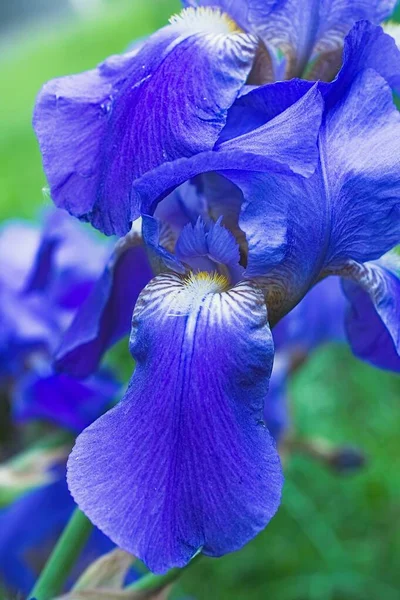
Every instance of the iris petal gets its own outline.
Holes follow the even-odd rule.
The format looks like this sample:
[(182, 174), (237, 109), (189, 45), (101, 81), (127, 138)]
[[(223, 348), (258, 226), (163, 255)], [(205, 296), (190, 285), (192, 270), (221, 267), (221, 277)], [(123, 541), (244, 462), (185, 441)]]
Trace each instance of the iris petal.
[[(326, 262), (338, 261), (343, 258), (350, 258), (362, 262), (378, 258), (395, 246), (400, 238), (400, 181), (398, 176), (400, 164), (400, 115), (394, 105), (390, 88), (376, 72), (368, 69), (357, 76), (348, 92), (327, 116), (326, 125), (321, 143), (321, 152), (327, 196), (334, 205), (332, 212), (332, 230)], [(360, 98), (364, 98), (368, 105), (360, 103)]]
[(32, 266), (32, 260), (37, 252), (40, 245), (40, 232), (38, 228), (24, 222), (14, 222), (12, 223), (7, 223), (0, 229), (0, 284), (7, 288), (16, 292), (23, 291), (31, 274)]
[[(286, 78), (301, 76), (311, 58), (329, 55), (342, 48), (344, 38), (355, 22), (365, 19), (378, 24), (390, 15), (395, 5), (395, 0), (322, 0), (278, 0), (265, 23), (261, 24), (258, 31), (263, 40), (282, 50), (288, 56), (288, 62)], [(264, 3), (260, 0), (259, 5)]]
[(149, 38), (139, 50), (109, 59), (94, 70), (82, 74), (54, 80), (45, 85), (38, 98), (34, 118), (34, 125), (42, 151), (44, 165), (54, 202), (76, 216), (89, 221), (107, 234), (127, 234), (132, 221), (140, 215), (131, 195), (131, 187), (135, 179), (164, 163), (212, 149), (226, 120), (227, 111), (244, 84), (251, 67), (255, 43), (243, 33), (200, 30), (191, 23), (186, 27), (183, 19), (177, 20)]
[(274, 322), (288, 312), (317, 280), (324, 268), (351, 259), (362, 262), (378, 258), (393, 247), (400, 238), (400, 192), (398, 175), (400, 148), (400, 116), (393, 103), (391, 90), (382, 77), (371, 68), (359, 73), (353, 82), (327, 111), (320, 133), (319, 142), (321, 163), (315, 174), (308, 179), (271, 173), (250, 175), (230, 172), (226, 175), (242, 189), (245, 199), (239, 225), (246, 234), (249, 249), (248, 276), (264, 275), (269, 278), (270, 299), (269, 313)]
[(341, 271), (346, 278), (343, 282), (343, 288), (351, 305), (346, 318), (346, 324), (347, 332), (354, 354), (360, 358), (369, 362), (380, 368), (400, 372), (400, 284), (398, 264), (396, 266), (396, 273), (383, 258), (380, 262), (361, 264), (351, 263)]
[(113, 401), (120, 386), (112, 376), (106, 371), (100, 372), (86, 380), (82, 382), (63, 374), (56, 374), (46, 370), (31, 370), (29, 373), (19, 379), (13, 393), (13, 418), (18, 422), (26, 422), (33, 419), (53, 422), (64, 428), (79, 432), (92, 423)]
[(355, 24), (346, 38), (343, 53), (343, 66), (336, 80), (326, 88), (327, 92), (326, 96), (328, 105), (332, 106), (344, 94), (358, 74), (365, 69), (373, 69), (386, 80), (392, 89), (400, 91), (400, 52), (391, 36), (386, 34), (381, 27), (373, 25), (367, 21), (362, 21)]
[(57, 369), (68, 373), (73, 376), (81, 378), (86, 377), (95, 371), (104, 353), (120, 339), (129, 333), (134, 305), (141, 291), (150, 280), (153, 274), (140, 236), (134, 230), (129, 234), (120, 240), (114, 252), (100, 277), (94, 286), (91, 292), (76, 314), (74, 319), (64, 335), (60, 346), (56, 353), (55, 364)]
[(217, 145), (214, 151), (204, 152), (190, 158), (184, 158), (161, 165), (150, 173), (144, 175), (134, 183), (133, 190), (144, 214), (151, 214), (155, 209), (156, 203), (164, 196), (165, 192), (202, 173), (214, 171), (222, 171), (230, 169), (248, 172), (250, 164), (253, 171), (282, 171), (298, 173), (308, 178), (315, 170), (318, 159), (317, 139), (321, 122), (323, 107), (322, 95), (314, 85), (297, 103), (293, 104), (275, 118), (263, 123), (250, 136), (247, 130), (242, 134), (236, 127), (229, 140), (224, 134), (224, 141)]
[[(24, 293), (39, 292), (49, 294), (53, 299), (54, 303), (64, 310), (74, 310), (83, 302), (101, 272), (108, 253), (108, 245), (100, 242), (80, 224), (63, 210), (52, 210), (46, 217), (38, 249), (31, 257), (31, 271), (25, 285)], [(81, 257), (85, 255), (85, 262)]]
[[(206, 270), (215, 270), (216, 264), (233, 269), (234, 272), (240, 271), (239, 263), (240, 257), (238, 245), (232, 233), (221, 225), (222, 217), (215, 223), (205, 223), (200, 217), (194, 227), (190, 223), (184, 227), (177, 242), (176, 249), (177, 256), (184, 262), (190, 265), (193, 269)], [(200, 266), (204, 261), (205, 267)]]
[(198, 550), (212, 556), (218, 556), (241, 547), (266, 525), (278, 507), (282, 483), (281, 467), (273, 442), (263, 422), (263, 404), (272, 367), (273, 347), (262, 293), (249, 283), (242, 283), (225, 292), (220, 278), (204, 277), (184, 279), (174, 274), (158, 276), (147, 286), (138, 301), (134, 315), (130, 349), (138, 365), (122, 402), (80, 435), (69, 461), (68, 480), (73, 495), (84, 512), (121, 547), (141, 558), (153, 571), (162, 573), (174, 566), (184, 566)]

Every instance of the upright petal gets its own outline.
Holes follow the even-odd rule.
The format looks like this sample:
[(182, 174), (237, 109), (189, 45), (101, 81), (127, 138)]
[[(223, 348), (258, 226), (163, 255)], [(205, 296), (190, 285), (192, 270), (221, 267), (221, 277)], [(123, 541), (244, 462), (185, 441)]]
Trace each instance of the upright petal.
[(323, 55), (328, 55), (342, 48), (344, 38), (355, 22), (365, 19), (379, 24), (382, 20), (388, 17), (393, 10), (396, 0), (277, 0), (269, 17), (259, 29), (259, 33), (266, 42), (282, 50), (288, 58), (286, 78), (301, 76), (310, 60)]
[[(378, 258), (395, 246), (400, 240), (400, 115), (393, 103), (391, 90), (382, 77), (373, 70), (369, 69), (360, 73), (342, 99), (328, 112), (321, 140), (322, 175), (327, 196), (331, 204), (331, 231), (326, 261), (333, 262), (348, 258), (362, 262)], [(364, 98), (366, 105), (359, 101)]]
[(205, 218), (207, 214), (207, 202), (202, 191), (196, 183), (188, 181), (181, 185), (165, 198), (156, 208), (154, 215), (159, 221), (166, 223), (175, 234), (176, 238), (186, 224), (190, 223), (195, 224), (199, 217)]
[(400, 91), (400, 52), (391, 36), (386, 34), (381, 27), (372, 25), (369, 21), (362, 21), (355, 24), (346, 38), (343, 53), (343, 65), (337, 78), (327, 89), (326, 100), (329, 107), (340, 99), (360, 72), (366, 69), (373, 69), (383, 77), (394, 90)]
[[(289, 105), (272, 119), (261, 122), (250, 132), (246, 126), (242, 132), (238, 127), (234, 127), (231, 134), (223, 132), (213, 151), (201, 153), (190, 158), (184, 158), (161, 165), (150, 173), (144, 175), (134, 183), (132, 192), (136, 197), (144, 214), (152, 214), (158, 202), (165, 196), (166, 192), (200, 174), (224, 170), (266, 172), (294, 172), (308, 178), (315, 170), (318, 159), (317, 141), (324, 107), (321, 94), (316, 85), (307, 89), (297, 102)], [(249, 118), (252, 110), (249, 106)], [(241, 123), (246, 123), (245, 117)]]
[(398, 257), (388, 255), (376, 263), (368, 263), (361, 265), (354, 263), (350, 263), (339, 271), (344, 277), (343, 288), (350, 303), (350, 307), (346, 319), (347, 332), (354, 354), (363, 360), (371, 363), (380, 368), (400, 372), (400, 273)]
[(55, 365), (58, 370), (66, 372), (73, 376), (83, 378), (94, 372), (98, 366), (104, 353), (121, 338), (129, 333), (134, 305), (141, 291), (152, 277), (152, 270), (150, 265), (138, 231), (132, 229), (131, 233), (119, 241), (99, 280), (95, 284), (91, 292), (76, 314), (74, 319), (64, 335), (55, 357)]
[(127, 234), (132, 221), (140, 215), (131, 193), (132, 183), (139, 177), (164, 163), (212, 149), (226, 120), (227, 112), (245, 82), (251, 68), (254, 52), (254, 41), (238, 29), (235, 23), (219, 10), (210, 10), (208, 15), (191, 8), (188, 12), (171, 19), (171, 24), (150, 37), (140, 48), (124, 55), (110, 58), (96, 69), (82, 74), (54, 80), (46, 84), (39, 95), (35, 111), (34, 122), (53, 199), (57, 205), (65, 208), (72, 214), (89, 221), (107, 234)]
[[(227, 122), (219, 138), (220, 143), (257, 129), (282, 113), (302, 99), (315, 84), (312, 82), (299, 79), (295, 79), (290, 81), (283, 81), (263, 86), (256, 87), (236, 100), (229, 112)], [(298, 105), (296, 110), (298, 123), (301, 112), (308, 114), (311, 105), (300, 103), (300, 111)], [(291, 114), (289, 112), (286, 117)]]
[(315, 174), (308, 179), (283, 174), (265, 173), (256, 174), (224, 172), (243, 192), (245, 198), (239, 223), (246, 236), (248, 247), (247, 275), (252, 277), (266, 275), (269, 294), (269, 314), (273, 323), (293, 308), (310, 288), (315, 284), (324, 268), (350, 259), (362, 262), (378, 258), (393, 247), (400, 240), (400, 192), (398, 172), (400, 165), (400, 116), (393, 103), (391, 90), (382, 77), (370, 68), (359, 73), (351, 85), (326, 113), (319, 137), (320, 165)]
[(237, 276), (232, 278), (239, 280), (242, 270), (239, 264), (240, 258), (239, 247), (233, 235), (229, 230), (222, 226), (222, 217), (215, 223), (211, 222), (206, 224), (200, 217), (194, 227), (190, 224), (186, 225), (177, 241), (176, 248), (176, 254), (182, 261), (191, 266), (193, 270), (200, 270), (211, 271), (218, 270), (220, 267), (224, 269), (228, 269)]
[(280, 463), (273, 443), (263, 422), (263, 404), (272, 367), (273, 346), (262, 293), (249, 283), (242, 283), (225, 292), (223, 277), (201, 275), (186, 278), (171, 274), (157, 277), (146, 288), (139, 299), (134, 314), (130, 349), (138, 365), (123, 401), (81, 434), (69, 459), (68, 480), (71, 491), (83, 511), (121, 547), (141, 558), (153, 571), (162, 573), (174, 566), (182, 567), (200, 550), (207, 555), (216, 556), (238, 549), (266, 526), (278, 507), (282, 482)]
[[(64, 210), (51, 210), (45, 217), (39, 246), (31, 259), (31, 269), (24, 288), (24, 294), (34, 293), (45, 294), (52, 299), (54, 306), (67, 311), (75, 310), (85, 299), (102, 270), (108, 253), (108, 244), (103, 243), (75, 219)], [(81, 261), (84, 255), (86, 260)]]

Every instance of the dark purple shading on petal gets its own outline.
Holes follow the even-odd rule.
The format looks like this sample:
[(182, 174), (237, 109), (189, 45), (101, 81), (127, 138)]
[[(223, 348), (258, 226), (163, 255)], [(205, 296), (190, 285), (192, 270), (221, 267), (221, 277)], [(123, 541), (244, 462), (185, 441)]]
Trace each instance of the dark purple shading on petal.
[(48, 237), (49, 238), (42, 239), (36, 258), (34, 265), (25, 289), (25, 293), (39, 292), (43, 292), (50, 282), (51, 282), (54, 257), (54, 254), (58, 247), (60, 240), (56, 238)]
[(351, 304), (346, 317), (346, 327), (349, 340), (353, 351), (356, 356), (380, 368), (400, 372), (400, 281), (398, 275), (398, 264), (396, 274), (384, 260), (380, 263), (368, 263), (364, 265), (358, 265), (354, 264), (345, 269), (346, 278), (343, 282), (343, 289)]
[(76, 377), (82, 378), (86, 377), (95, 371), (105, 352), (121, 338), (129, 333), (133, 309), (138, 296), (153, 275), (147, 256), (145, 248), (140, 244), (134, 241), (132, 246), (128, 241), (121, 240), (103, 273), (86, 300), (78, 311), (72, 323), (64, 335), (62, 341), (55, 358), (55, 365), (58, 370), (64, 371)]
[(251, 67), (255, 43), (245, 34), (231, 31), (218, 14), (217, 33), (211, 22), (209, 29), (206, 20), (187, 23), (181, 18), (150, 37), (139, 49), (123, 55), (110, 58), (92, 71), (51, 81), (44, 86), (37, 100), (34, 118), (34, 125), (43, 156), (43, 162), (54, 202), (76, 216), (90, 222), (105, 233), (123, 235), (129, 231), (130, 225), (140, 214), (136, 199), (131, 193), (132, 184), (137, 178), (162, 164), (212, 149), (226, 120), (227, 112), (244, 84)]
[(280, 463), (273, 443), (263, 422), (263, 405), (267, 392), (272, 363), (273, 345), (261, 292), (245, 282), (226, 292), (216, 292), (216, 281), (183, 280), (177, 274), (158, 276), (149, 284), (139, 299), (134, 314), (131, 347), (137, 366), (126, 395), (121, 403), (80, 434), (69, 460), (68, 475), (69, 488), (82, 510), (121, 547), (139, 557), (155, 572), (162, 573), (175, 566), (183, 567), (199, 549), (206, 555), (218, 556), (238, 549), (265, 527), (279, 506), (282, 478)]
[(19, 379), (13, 393), (13, 416), (16, 422), (25, 422), (33, 420), (43, 420), (52, 422), (62, 427), (78, 433), (90, 424), (103, 413), (107, 406), (111, 405), (121, 386), (107, 370), (99, 372), (84, 381), (80, 381), (63, 374), (55, 374), (48, 370), (33, 370)]

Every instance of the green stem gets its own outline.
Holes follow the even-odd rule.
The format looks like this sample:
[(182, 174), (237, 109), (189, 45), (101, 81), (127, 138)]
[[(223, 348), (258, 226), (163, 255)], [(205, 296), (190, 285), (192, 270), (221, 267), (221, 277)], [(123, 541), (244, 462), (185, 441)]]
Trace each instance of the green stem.
[(58, 541), (41, 574), (36, 584), (29, 597), (38, 600), (50, 600), (60, 593), (69, 574), (87, 541), (92, 529), (92, 524), (86, 516), (77, 508), (76, 508), (71, 518)]
[(187, 568), (200, 558), (201, 554), (197, 554), (190, 562), (190, 563), (183, 568), (173, 568), (164, 575), (157, 575), (150, 573), (142, 577), (127, 587), (126, 590), (139, 592), (157, 590), (163, 588), (169, 584), (174, 582)]

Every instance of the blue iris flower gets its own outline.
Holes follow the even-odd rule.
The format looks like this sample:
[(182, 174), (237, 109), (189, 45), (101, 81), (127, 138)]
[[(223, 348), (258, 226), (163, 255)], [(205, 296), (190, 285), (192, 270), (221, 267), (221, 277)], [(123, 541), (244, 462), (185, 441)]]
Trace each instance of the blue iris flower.
[[(261, 2), (235, 1), (191, 6), (132, 52), (108, 60), (91, 72), (46, 83), (38, 99), (34, 121), (54, 202), (108, 234), (123, 235), (100, 280), (76, 316), (57, 355), (57, 366), (84, 377), (95, 369), (104, 351), (127, 331), (134, 302), (130, 347), (137, 366), (122, 402), (91, 425), (78, 438), (69, 461), (68, 482), (75, 499), (92, 520), (120, 546), (140, 557), (156, 573), (187, 563), (198, 551), (214, 557), (240, 548), (269, 523), (279, 504), (283, 480), (278, 453), (263, 419), (274, 354), (271, 330), (300, 302), (314, 285), (330, 276), (341, 277), (348, 304), (345, 327), (355, 354), (384, 368), (399, 370), (399, 283), (397, 254), (388, 254), (400, 240), (399, 195), (400, 117), (392, 101), (392, 89), (399, 89), (400, 55), (393, 39), (373, 24), (388, 16), (394, 1)], [(319, 70), (331, 52), (343, 51), (342, 67), (333, 81), (288, 80), (260, 86), (267, 65), (272, 69), (274, 47), (285, 55), (287, 76), (304, 74), (310, 59)], [(295, 15), (308, 14), (304, 30), (296, 18), (287, 23), (292, 6)]]
[[(399, 72), (388, 73), (399, 55), (393, 39), (384, 35), (378, 26), (365, 30), (351, 27), (362, 18), (378, 24), (391, 13), (396, 0), (278, 0), (204, 0), (188, 2), (191, 6), (171, 19), (171, 23), (126, 53), (111, 57), (92, 71), (53, 80), (46, 84), (39, 95), (34, 116), (34, 125), (42, 153), (44, 166), (54, 202), (76, 216), (90, 222), (107, 234), (126, 235), (131, 224), (143, 211), (143, 196), (149, 196), (149, 203), (154, 200), (152, 187), (155, 183), (159, 194), (165, 194), (168, 179), (176, 178), (198, 158), (206, 171), (208, 152), (218, 150), (219, 164), (214, 167), (223, 168), (223, 158), (239, 167), (243, 153), (252, 153), (253, 148), (243, 142), (235, 151), (221, 144), (221, 136), (233, 106), (240, 96), (256, 84), (302, 75), (305, 63), (310, 60), (316, 72), (312, 80), (331, 80), (339, 69), (344, 37), (351, 30), (349, 45), (355, 43), (365, 51), (364, 66), (385, 70), (393, 88), (400, 89)], [(286, 56), (287, 72), (273, 74), (272, 56)], [(301, 80), (293, 80), (293, 85), (286, 89), (286, 103), (304, 85)], [(333, 68), (333, 73), (323, 78), (318, 71)], [(232, 138), (244, 131), (241, 122), (242, 131), (229, 131)], [(339, 65), (332, 57), (339, 52)], [(246, 117), (248, 126), (252, 126), (252, 120)], [(283, 105), (277, 100), (277, 110)]]
[(43, 232), (33, 225), (14, 222), (4, 225), (0, 234), (0, 311), (2, 326), (0, 333), (0, 381), (11, 393), (12, 414), (15, 421), (22, 422), (38, 419), (47, 420), (77, 432), (93, 421), (112, 400), (119, 388), (114, 376), (107, 371), (100, 371), (81, 382), (64, 374), (56, 374), (51, 367), (51, 358), (76, 310), (87, 298), (106, 261), (107, 248), (87, 235), (73, 219), (61, 211), (55, 211), (48, 215)]
[[(48, 214), (43, 228), (23, 222), (4, 223), (0, 233), (0, 384), (10, 397), (13, 421), (19, 424), (36, 420), (47, 421), (77, 433), (81, 431), (103, 412), (112, 402), (120, 387), (112, 373), (102, 369), (84, 380), (78, 380), (65, 374), (56, 373), (51, 367), (51, 357), (77, 309), (86, 300), (102, 270), (108, 253), (108, 248), (88, 235), (76, 221), (62, 211), (54, 211)], [(0, 576), (7, 587), (24, 595), (29, 592), (50, 549), (70, 517), (75, 505), (66, 485), (65, 466), (61, 462), (54, 465), (47, 477), (48, 483), (20, 497), (0, 512)], [(113, 546), (111, 541), (96, 529), (89, 542), (79, 565), (80, 569)]]

